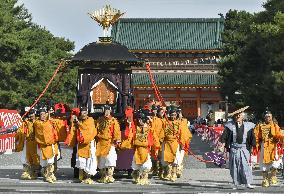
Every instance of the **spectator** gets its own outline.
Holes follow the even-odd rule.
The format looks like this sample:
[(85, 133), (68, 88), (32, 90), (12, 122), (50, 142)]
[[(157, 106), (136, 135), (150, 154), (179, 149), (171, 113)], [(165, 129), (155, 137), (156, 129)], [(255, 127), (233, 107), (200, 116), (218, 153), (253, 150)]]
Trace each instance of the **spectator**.
[(214, 126), (215, 122), (214, 114), (212, 110), (210, 110), (206, 117), (206, 118), (208, 122), (208, 126)]

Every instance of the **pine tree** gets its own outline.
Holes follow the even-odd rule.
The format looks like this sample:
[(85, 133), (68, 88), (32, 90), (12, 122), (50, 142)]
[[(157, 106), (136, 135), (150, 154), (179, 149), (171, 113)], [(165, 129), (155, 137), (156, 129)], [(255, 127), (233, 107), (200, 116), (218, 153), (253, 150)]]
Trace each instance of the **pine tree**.
[[(25, 106), (30, 106), (44, 88), (50, 78), (55, 70), (60, 60), (71, 56), (71, 52), (74, 48), (74, 43), (63, 38), (56, 37), (53, 35), (46, 29), (32, 22), (32, 17), (24, 7), (23, 5), (17, 5), (17, 0), (0, 0), (0, 75), (1, 79), (0, 86), (0, 108), (16, 108), (21, 109)], [(57, 91), (53, 98), (54, 102), (62, 101), (70, 104), (74, 101), (76, 89), (76, 69), (67, 68), (66, 73), (59, 82), (55, 80), (52, 87), (56, 84)], [(43, 100), (47, 99), (50, 95), (51, 90), (48, 90)]]
[[(224, 43), (223, 47), (224, 53), (223, 59), (220, 65), (220, 84), (223, 95), (228, 95), (231, 102), (238, 105), (251, 105), (260, 118), (262, 112), (268, 107), (282, 120), (284, 107), (284, 19), (284, 2), (281, 0), (269, 0), (264, 5), (265, 10), (256, 14), (252, 14), (230, 10), (227, 14), (225, 20), (225, 29), (223, 35), (223, 39)], [(242, 95), (236, 95), (236, 91)]]

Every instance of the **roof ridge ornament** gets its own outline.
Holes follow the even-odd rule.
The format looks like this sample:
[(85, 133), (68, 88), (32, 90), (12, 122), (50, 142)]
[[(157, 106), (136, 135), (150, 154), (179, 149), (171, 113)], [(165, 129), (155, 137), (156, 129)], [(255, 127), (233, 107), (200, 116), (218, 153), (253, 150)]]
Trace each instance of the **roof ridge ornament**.
[(112, 8), (110, 5), (106, 5), (106, 6), (102, 8), (99, 10), (95, 11), (91, 13), (88, 13), (92, 19), (99, 23), (99, 24), (103, 29), (104, 37), (107, 37), (109, 33), (109, 30), (110, 26), (114, 25), (122, 15), (124, 15), (125, 11), (123, 14), (120, 10)]

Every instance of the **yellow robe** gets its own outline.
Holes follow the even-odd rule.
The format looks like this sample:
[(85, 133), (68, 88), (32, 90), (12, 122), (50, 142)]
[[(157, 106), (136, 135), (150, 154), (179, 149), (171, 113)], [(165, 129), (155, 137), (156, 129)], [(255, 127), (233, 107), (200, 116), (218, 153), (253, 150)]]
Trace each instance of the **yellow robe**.
[(15, 150), (16, 152), (20, 152), (23, 151), (25, 140), (26, 142), (26, 157), (28, 164), (33, 165), (39, 165), (39, 157), (37, 153), (37, 144), (35, 140), (35, 134), (33, 126), (33, 122), (29, 120), (24, 120), (26, 121), (23, 121), (22, 125), (18, 130), (15, 137), (15, 141), (16, 145), (15, 146)]
[[(57, 133), (55, 128), (50, 120), (44, 121), (36, 120), (38, 121), (35, 121), (33, 127), (34, 125), (35, 135), (35, 139), (40, 148), (42, 155), (42, 159), (45, 160), (50, 159), (56, 155), (58, 154), (58, 145), (56, 144), (57, 140)], [(52, 146), (54, 147), (54, 152), (52, 147)]]
[(149, 151), (149, 147), (148, 136), (150, 132), (151, 129), (147, 127), (143, 127), (143, 133), (142, 131), (142, 127), (136, 127), (136, 130), (135, 137), (133, 140), (133, 145), (135, 153), (134, 154), (134, 160), (137, 165), (142, 164), (146, 162), (147, 160), (148, 155)]
[(54, 118), (56, 119), (51, 119), (52, 122), (55, 129), (56, 129), (58, 136), (58, 142), (64, 142), (66, 139), (67, 135), (67, 131), (66, 127), (64, 123), (65, 120), (62, 118)]
[(169, 123), (166, 121), (163, 128), (164, 134), (163, 133), (162, 138), (164, 141), (164, 161), (171, 163), (175, 161), (177, 149), (179, 145), (183, 148), (183, 146), (181, 140), (187, 139), (185, 138), (186, 134), (181, 128), (180, 124), (178, 120), (174, 120), (176, 121), (169, 121)]
[(112, 117), (110, 118), (100, 117), (96, 122), (96, 127), (98, 131), (98, 133), (96, 139), (97, 143), (96, 152), (96, 156), (105, 157), (107, 156), (110, 150), (112, 144), (117, 141), (121, 142), (121, 133), (119, 124), (116, 118)]
[[(189, 142), (191, 141), (192, 137), (192, 135), (188, 128), (187, 122), (188, 123), (187, 119), (183, 118), (182, 119), (178, 119), (178, 120), (180, 124), (180, 130), (183, 132), (181, 133), (185, 135), (181, 136), (180, 142), (183, 147), (188, 146), (189, 146)], [(187, 152), (186, 153), (187, 155)]]
[(157, 117), (154, 117), (152, 123), (152, 128), (156, 136), (159, 140), (160, 141), (157, 141), (153, 147), (152, 152), (153, 155), (153, 152), (156, 152), (156, 150), (161, 148), (161, 146), (160, 146), (162, 142), (161, 137), (162, 135), (163, 137), (163, 127), (165, 120), (161, 118)]
[[(158, 145), (159, 143), (159, 139), (153, 128), (149, 127), (143, 127), (143, 131), (142, 132), (142, 127), (137, 126), (134, 133), (133, 128), (131, 128), (128, 138), (122, 142), (122, 149), (134, 149), (134, 160), (137, 165), (139, 165), (143, 164), (147, 161), (149, 152), (151, 148)], [(149, 133), (153, 134), (152, 135), (152, 137), (151, 141), (153, 142), (149, 142)], [(154, 145), (149, 145), (152, 143)]]
[(83, 137), (84, 141), (80, 143), (79, 141), (78, 144), (78, 156), (84, 158), (90, 158), (91, 154), (90, 149), (91, 149), (91, 145), (90, 144), (92, 140), (94, 140), (97, 134), (97, 128), (96, 128), (94, 119), (92, 117), (88, 117), (87, 119), (83, 121), (78, 123), (78, 126), (81, 133)]
[(281, 134), (281, 130), (279, 126), (273, 122), (272, 122), (268, 124), (264, 123), (259, 124), (255, 127), (254, 131), (256, 139), (256, 146), (258, 150), (259, 150), (262, 143), (264, 144), (264, 155), (263, 162), (264, 164), (268, 164), (274, 161), (275, 159), (275, 152), (276, 146), (279, 141), (279, 140), (283, 140), (283, 135)]

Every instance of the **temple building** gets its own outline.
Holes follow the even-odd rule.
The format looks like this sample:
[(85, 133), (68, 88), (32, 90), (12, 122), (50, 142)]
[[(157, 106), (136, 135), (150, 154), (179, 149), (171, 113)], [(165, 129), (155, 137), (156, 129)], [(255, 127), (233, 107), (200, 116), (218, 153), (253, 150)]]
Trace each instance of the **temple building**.
[[(121, 18), (112, 28), (111, 35), (114, 42), (117, 42), (125, 46), (138, 57), (146, 60), (150, 66), (155, 81), (164, 99), (168, 103), (174, 103), (181, 106), (186, 117), (196, 118), (198, 116), (205, 117), (209, 110), (218, 111), (222, 100), (218, 90), (217, 79), (217, 74), (218, 70), (217, 65), (220, 58), (221, 48), (221, 36), (224, 26), (224, 18), (148, 18)], [(135, 97), (135, 104), (138, 106), (144, 104), (149, 95), (155, 96), (146, 67), (135, 67), (132, 71), (133, 92)]]

